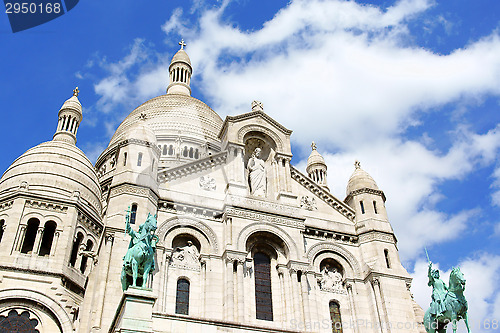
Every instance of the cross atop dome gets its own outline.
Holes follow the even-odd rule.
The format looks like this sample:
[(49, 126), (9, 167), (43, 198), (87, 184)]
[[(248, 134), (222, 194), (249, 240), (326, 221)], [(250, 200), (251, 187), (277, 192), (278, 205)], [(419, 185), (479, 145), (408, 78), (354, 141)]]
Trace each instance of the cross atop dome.
[(361, 165), (360, 161), (356, 160), (354, 164), (355, 168), (355, 169), (359, 169), (361, 166)]
[(186, 46), (188, 45), (183, 41), (185, 40), (181, 39), (181, 42), (177, 43), (181, 46), (181, 50)]
[(79, 93), (79, 90), (77, 86), (73, 91), (73, 96), (78, 97)]
[(317, 146), (315, 142), (313, 140), (311, 146), (312, 150), (317, 150)]

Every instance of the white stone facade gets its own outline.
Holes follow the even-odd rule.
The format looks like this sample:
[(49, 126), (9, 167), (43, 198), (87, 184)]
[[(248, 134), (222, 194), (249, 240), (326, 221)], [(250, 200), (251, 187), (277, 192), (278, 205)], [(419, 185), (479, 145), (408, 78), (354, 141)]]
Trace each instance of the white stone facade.
[[(0, 240), (0, 321), (27, 312), (39, 332), (118, 332), (117, 321), (126, 318), (129, 331), (135, 309), (145, 309), (154, 302), (151, 313), (140, 310), (141, 332), (317, 332), (376, 333), (423, 332), (421, 311), (412, 299), (409, 288), (412, 279), (400, 263), (395, 237), (385, 210), (385, 195), (358, 163), (348, 185), (345, 201), (334, 197), (328, 190), (325, 163), (314, 144), (306, 174), (291, 166), (291, 132), (265, 113), (262, 103), (254, 102), (250, 112), (223, 120), (204, 103), (190, 96), (191, 62), (182, 48), (172, 60), (167, 94), (145, 102), (125, 119), (94, 167), (75, 145), (78, 126), (82, 119), (78, 91), (62, 106), (55, 139), (31, 149), (14, 162), (0, 179), (0, 223), (3, 231)], [(120, 279), (122, 264), (130, 239), (125, 232), (125, 210), (136, 206), (136, 229), (150, 213), (158, 215), (156, 267), (149, 285), (152, 291), (148, 302), (135, 302), (142, 292), (130, 292), (124, 302)], [(265, 189), (254, 195), (250, 194), (248, 162), (256, 148), (260, 148), (260, 157), (265, 169)], [(189, 282), (187, 314), (183, 313), (177, 288), (180, 280)], [(342, 325), (340, 330), (332, 329), (331, 314), (337, 305)]]

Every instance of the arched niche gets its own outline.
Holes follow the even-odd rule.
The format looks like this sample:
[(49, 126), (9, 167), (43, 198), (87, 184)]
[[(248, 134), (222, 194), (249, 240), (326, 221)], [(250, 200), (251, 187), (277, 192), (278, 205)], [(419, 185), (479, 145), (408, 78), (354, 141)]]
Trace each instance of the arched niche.
[(342, 267), (344, 273), (343, 276), (349, 278), (361, 278), (361, 269), (359, 264), (354, 255), (339, 245), (328, 242), (321, 242), (314, 245), (308, 250), (307, 255), (308, 259), (313, 265), (315, 271), (319, 273), (321, 270), (320, 266), (322, 261), (327, 258), (331, 258), (337, 261)]
[(256, 148), (261, 148), (261, 154), (260, 158), (267, 163), (271, 161), (274, 156), (276, 152), (277, 146), (276, 142), (267, 134), (263, 132), (259, 131), (250, 131), (244, 135), (243, 140), (245, 147), (245, 152), (244, 159), (245, 167)]
[(274, 234), (266, 231), (256, 231), (247, 238), (246, 245), (246, 251), (250, 257), (254, 257), (255, 253), (260, 252), (264, 253), (270, 257), (268, 258), (273, 258), (280, 262), (286, 263), (286, 259), (289, 255), (289, 250), (287, 245), (281, 238)]
[(200, 253), (218, 253), (218, 241), (215, 232), (204, 222), (196, 219), (188, 218), (181, 218), (175, 217), (164, 222), (159, 226), (157, 234), (160, 238), (160, 242), (158, 245), (167, 248), (171, 248), (174, 238), (179, 235), (185, 234), (194, 237), (199, 245), (198, 249)]

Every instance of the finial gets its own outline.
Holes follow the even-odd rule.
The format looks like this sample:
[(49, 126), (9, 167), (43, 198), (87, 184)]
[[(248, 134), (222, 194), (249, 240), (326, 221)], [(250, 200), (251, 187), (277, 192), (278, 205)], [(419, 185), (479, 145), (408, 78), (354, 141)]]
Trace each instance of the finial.
[(182, 38), (180, 43), (179, 41), (179, 44), (181, 47), (182, 50), (185, 46), (187, 46)]
[(251, 105), (252, 109), (252, 111), (263, 111), (263, 103), (259, 101), (253, 101)]
[(317, 148), (317, 146), (315, 142), (313, 140), (311, 146), (312, 150), (316, 150)]
[(359, 161), (357, 159), (354, 164), (355, 168), (358, 169), (362, 166), (361, 165)]
[(73, 96), (78, 97), (79, 93), (79, 90), (77, 86), (73, 91)]

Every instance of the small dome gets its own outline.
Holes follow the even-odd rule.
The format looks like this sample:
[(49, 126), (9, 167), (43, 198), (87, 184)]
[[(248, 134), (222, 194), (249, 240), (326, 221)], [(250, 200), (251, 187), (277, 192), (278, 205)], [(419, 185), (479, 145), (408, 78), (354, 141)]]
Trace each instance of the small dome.
[(7, 169), (0, 180), (0, 194), (8, 193), (19, 189), (22, 184), (27, 184), (30, 193), (37, 194), (45, 198), (64, 199), (79, 197), (81, 201), (87, 203), (90, 209), (100, 216), (101, 212), (101, 191), (95, 170), (92, 164), (82, 151), (73, 144), (62, 141), (52, 141), (42, 143), (30, 149), (14, 161), (11, 166)]
[(141, 122), (136, 123), (127, 131), (126, 136), (127, 139), (134, 139), (139, 140), (146, 141), (154, 145), (158, 144), (157, 143), (157, 140), (155, 134), (151, 128), (145, 124), (143, 124), (143, 121), (139, 121)]
[(82, 106), (77, 96), (73, 95), (72, 97), (65, 101), (60, 110), (60, 111), (65, 110), (73, 110), (81, 114), (82, 114)]
[(180, 49), (173, 57), (171, 63), (171, 65), (178, 62), (182, 62), (187, 64), (190, 66), (191, 66), (191, 62), (189, 57), (187, 53), (186, 53), (184, 49)]
[(349, 179), (346, 191), (346, 195), (348, 195), (354, 191), (359, 189), (368, 188), (377, 190), (379, 189), (376, 183), (372, 177), (365, 171), (360, 167), (360, 163), (356, 160), (355, 166), (355, 170)]
[(320, 155), (316, 148), (316, 144), (313, 142), (311, 146), (312, 147), (312, 151), (309, 157), (308, 158), (307, 163), (306, 170), (308, 170), (312, 167), (318, 164), (324, 165), (326, 168), (326, 164), (324, 159), (321, 154)]

